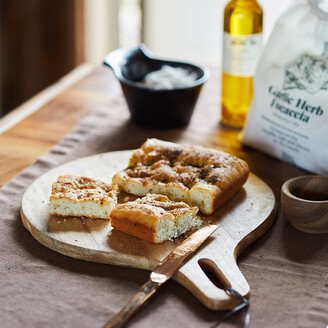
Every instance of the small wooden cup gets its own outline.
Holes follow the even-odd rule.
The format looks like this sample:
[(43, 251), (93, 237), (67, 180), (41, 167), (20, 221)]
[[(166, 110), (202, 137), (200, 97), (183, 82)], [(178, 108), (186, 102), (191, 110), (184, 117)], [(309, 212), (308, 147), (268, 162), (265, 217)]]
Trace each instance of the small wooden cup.
[(289, 180), (284, 183), (281, 190), (281, 207), (287, 218), (295, 228), (301, 231), (311, 233), (328, 233), (328, 176), (301, 176)]

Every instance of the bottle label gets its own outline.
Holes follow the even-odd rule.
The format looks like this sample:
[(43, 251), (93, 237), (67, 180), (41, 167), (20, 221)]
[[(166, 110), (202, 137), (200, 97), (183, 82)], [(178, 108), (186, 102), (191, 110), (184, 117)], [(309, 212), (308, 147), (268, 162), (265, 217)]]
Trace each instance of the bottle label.
[(262, 46), (262, 33), (247, 35), (233, 35), (228, 33), (224, 33), (223, 48), (223, 72), (231, 75), (245, 77), (253, 77), (255, 72), (256, 66), (261, 52)]

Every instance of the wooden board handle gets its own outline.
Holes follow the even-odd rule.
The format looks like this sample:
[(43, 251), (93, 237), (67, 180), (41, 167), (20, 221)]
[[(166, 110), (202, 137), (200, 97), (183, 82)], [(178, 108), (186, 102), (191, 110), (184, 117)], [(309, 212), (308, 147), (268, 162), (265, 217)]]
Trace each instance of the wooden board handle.
[[(201, 300), (204, 305), (213, 310), (221, 310), (230, 309), (239, 304), (239, 300), (234, 297), (229, 296), (224, 290), (218, 287), (209, 279), (204, 270), (209, 272), (215, 275), (224, 287), (231, 287), (243, 296), (248, 296), (250, 288), (245, 278), (237, 265), (234, 255), (235, 244), (229, 236), (221, 229), (210, 242), (215, 244), (201, 250), (181, 268), (174, 278), (190, 290)], [(213, 252), (208, 252), (210, 248)]]

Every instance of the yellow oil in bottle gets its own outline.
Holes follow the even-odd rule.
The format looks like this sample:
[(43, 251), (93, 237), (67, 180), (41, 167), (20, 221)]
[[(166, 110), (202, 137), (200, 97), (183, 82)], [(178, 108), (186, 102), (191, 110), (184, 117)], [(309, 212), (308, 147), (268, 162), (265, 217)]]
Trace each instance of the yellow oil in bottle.
[(261, 7), (256, 0), (231, 0), (226, 6), (224, 12), (224, 28), (223, 51), (222, 95), (221, 101), (222, 107), (221, 120), (223, 124), (239, 128), (243, 126), (252, 99), (253, 89), (253, 77), (262, 46), (262, 32), (263, 16)]

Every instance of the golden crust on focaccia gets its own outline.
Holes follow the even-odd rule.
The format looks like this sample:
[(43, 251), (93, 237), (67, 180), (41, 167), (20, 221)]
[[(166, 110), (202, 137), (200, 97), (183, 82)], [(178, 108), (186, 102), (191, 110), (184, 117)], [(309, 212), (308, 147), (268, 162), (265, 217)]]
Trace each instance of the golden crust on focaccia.
[(129, 202), (117, 205), (112, 211), (110, 215), (111, 224), (113, 228), (142, 239), (155, 243), (159, 243), (166, 240), (171, 240), (177, 237), (191, 229), (200, 227), (202, 220), (196, 215), (198, 211), (198, 207), (191, 207), (185, 203), (181, 202), (176, 202), (169, 200), (165, 195), (150, 194), (142, 198)]
[(190, 205), (199, 207), (201, 212), (208, 215), (212, 213), (228, 199), (239, 190), (248, 178), (249, 170), (248, 166), (246, 162), (236, 157), (225, 152), (201, 147), (176, 144), (155, 139), (148, 139), (141, 147), (132, 154), (129, 163), (128, 168), (114, 175), (113, 179), (113, 183), (118, 185), (123, 191), (139, 196), (143, 196), (149, 193), (167, 195), (170, 199), (178, 201), (183, 201)]
[(52, 187), (52, 192), (50, 197), (49, 214), (63, 216), (81, 216), (85, 217), (109, 219), (110, 210), (117, 204), (117, 191), (110, 185), (98, 180), (83, 176), (78, 176), (66, 175), (64, 176), (59, 176)]

